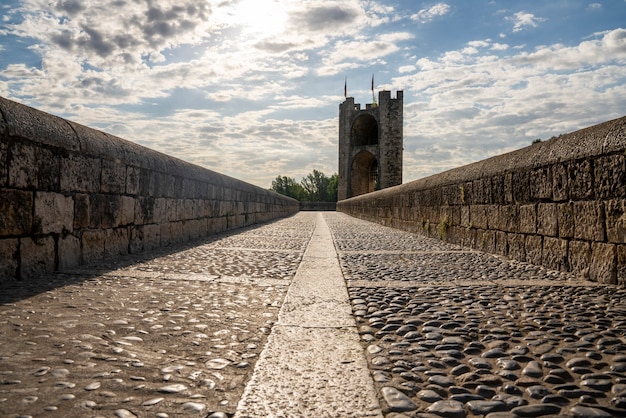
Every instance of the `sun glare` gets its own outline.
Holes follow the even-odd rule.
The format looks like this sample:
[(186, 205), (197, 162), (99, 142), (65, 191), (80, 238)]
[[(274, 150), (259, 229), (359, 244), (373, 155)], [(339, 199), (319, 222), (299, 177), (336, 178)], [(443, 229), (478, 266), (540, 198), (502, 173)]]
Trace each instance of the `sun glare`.
[(287, 17), (286, 12), (280, 0), (242, 0), (237, 5), (234, 11), (234, 17), (237, 23), (241, 25), (243, 32), (255, 36), (262, 37), (266, 37), (278, 34), (283, 30)]

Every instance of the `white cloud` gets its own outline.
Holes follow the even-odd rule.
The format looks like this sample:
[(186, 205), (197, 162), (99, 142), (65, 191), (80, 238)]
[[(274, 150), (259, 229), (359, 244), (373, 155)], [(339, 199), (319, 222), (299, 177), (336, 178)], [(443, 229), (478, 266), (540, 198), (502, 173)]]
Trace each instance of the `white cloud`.
[(528, 145), (537, 137), (546, 139), (554, 135), (565, 133), (620, 116), (626, 107), (626, 76), (623, 69), (626, 64), (626, 29), (617, 29), (605, 33), (601, 39), (584, 41), (571, 47), (556, 44), (543, 47), (531, 53), (517, 51), (508, 56), (468, 55), (463, 50), (446, 52), (436, 60), (422, 58), (416, 63), (419, 69), (416, 73), (395, 78), (393, 84), (406, 86), (419, 99), (412, 103), (405, 103), (405, 181), (422, 177), (433, 172), (459, 166)]
[(445, 15), (449, 13), (451, 9), (449, 5), (445, 3), (439, 3), (429, 8), (420, 10), (415, 14), (411, 15), (410, 18), (421, 23), (425, 23), (431, 21), (437, 17)]
[(538, 17), (531, 13), (521, 11), (516, 13), (515, 13), (513, 17), (507, 17), (507, 21), (508, 20), (514, 21), (513, 32), (517, 32), (521, 31), (526, 27), (537, 27), (538, 23), (544, 21), (545, 19)]

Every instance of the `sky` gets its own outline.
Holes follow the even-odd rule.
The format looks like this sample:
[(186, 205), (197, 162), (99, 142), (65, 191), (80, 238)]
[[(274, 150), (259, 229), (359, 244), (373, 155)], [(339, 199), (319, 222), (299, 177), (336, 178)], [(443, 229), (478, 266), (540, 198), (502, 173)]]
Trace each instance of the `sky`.
[(267, 189), (279, 174), (300, 180), (315, 169), (330, 175), (338, 171), (338, 112), (347, 83), (347, 95), (363, 106), (372, 102), (371, 80), (373, 75), (376, 90), (404, 91), (404, 183), (529, 145), (536, 139), (545, 139), (626, 115), (626, 0), (449, 0), (445, 1), (369, 0), (4, 0), (0, 2), (0, 95)]

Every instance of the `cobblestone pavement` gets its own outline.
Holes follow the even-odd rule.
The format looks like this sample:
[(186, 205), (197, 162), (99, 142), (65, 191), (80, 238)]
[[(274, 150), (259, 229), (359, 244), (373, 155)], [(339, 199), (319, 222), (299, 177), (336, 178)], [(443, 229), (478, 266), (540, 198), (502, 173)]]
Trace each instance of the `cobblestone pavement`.
[(120, 260), (93, 268), (12, 285), (5, 283), (0, 289), (0, 416), (67, 417), (117, 417), (232, 416), (266, 340), (313, 230), (315, 217), (305, 213), (256, 228), (243, 230), (184, 248), (173, 249)]
[(385, 417), (514, 417), (547, 416), (598, 417), (626, 416), (626, 290), (610, 286), (598, 286), (569, 275), (480, 253), (334, 213), (325, 215), (335, 240), (344, 276), (347, 282), (353, 310)]
[[(173, 417), (177, 416), (232, 417), (267, 340), (314, 229), (317, 214), (304, 212), (295, 216), (191, 245), (118, 260), (87, 269), (19, 283), (0, 284), (0, 416), (12, 417)], [(584, 282), (572, 276), (484, 254), (330, 212), (323, 215), (333, 236), (362, 344), (385, 417), (485, 417), (559, 416), (582, 417), (626, 416), (626, 289)]]

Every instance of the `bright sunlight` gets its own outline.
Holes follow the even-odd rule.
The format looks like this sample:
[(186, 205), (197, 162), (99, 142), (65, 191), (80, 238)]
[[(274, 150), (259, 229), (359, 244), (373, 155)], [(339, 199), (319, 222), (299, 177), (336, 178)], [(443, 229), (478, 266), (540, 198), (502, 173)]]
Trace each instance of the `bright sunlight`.
[(240, 24), (243, 28), (243, 33), (249, 34), (258, 37), (268, 37), (279, 33), (283, 30), (287, 18), (287, 14), (280, 0), (243, 0), (235, 6), (234, 15), (237, 24)]

